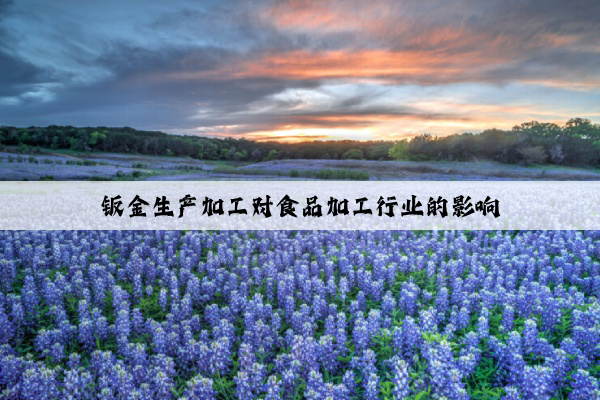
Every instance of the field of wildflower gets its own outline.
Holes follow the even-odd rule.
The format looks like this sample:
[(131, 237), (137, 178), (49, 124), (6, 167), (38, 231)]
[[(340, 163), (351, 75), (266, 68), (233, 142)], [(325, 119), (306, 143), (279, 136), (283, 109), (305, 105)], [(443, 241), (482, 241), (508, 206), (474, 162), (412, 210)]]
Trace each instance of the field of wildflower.
[(304, 399), (599, 399), (600, 370), (600, 231), (245, 231), (0, 231), (0, 398), (5, 399)]

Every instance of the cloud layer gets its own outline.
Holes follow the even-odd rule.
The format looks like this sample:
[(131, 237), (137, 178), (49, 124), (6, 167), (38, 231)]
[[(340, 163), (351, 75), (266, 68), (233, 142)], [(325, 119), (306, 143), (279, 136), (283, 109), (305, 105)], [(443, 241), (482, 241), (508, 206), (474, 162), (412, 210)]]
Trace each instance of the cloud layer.
[(480, 130), (491, 126), (506, 128), (526, 120), (563, 121), (576, 115), (599, 121), (600, 94), (600, 27), (597, 23), (600, 5), (596, 0), (561, 1), (557, 0), (506, 0), (441, 2), (430, 0), (374, 0), (367, 2), (351, 0), (225, 1), (127, 2), (0, 1), (0, 124), (24, 126), (54, 124), (128, 126), (182, 133), (255, 138), (323, 138), (390, 139), (425, 132), (437, 134)]

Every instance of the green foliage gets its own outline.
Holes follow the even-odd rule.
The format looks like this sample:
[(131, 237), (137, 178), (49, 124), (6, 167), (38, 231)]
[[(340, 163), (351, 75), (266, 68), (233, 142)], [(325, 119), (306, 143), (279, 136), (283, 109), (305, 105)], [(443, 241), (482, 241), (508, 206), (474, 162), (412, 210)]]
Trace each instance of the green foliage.
[(333, 169), (334, 170), (324, 169), (316, 172), (315, 176), (317, 179), (330, 180), (369, 180), (369, 174), (367, 171), (361, 170)]
[(54, 180), (54, 176), (52, 175), (43, 175), (45, 176), (40, 176), (39, 180), (42, 181), (52, 181)]
[(111, 178), (107, 178), (100, 176), (91, 176), (91, 177), (87, 179), (90, 181), (109, 181), (113, 180)]
[(98, 144), (98, 142), (99, 142), (106, 139), (106, 133), (104, 132), (94, 131), (90, 136), (88, 143), (90, 146), (94, 146)]
[(395, 160), (404, 160), (408, 158), (408, 152), (409, 144), (407, 140), (402, 140), (394, 143), (394, 144), (389, 150), (389, 154), (388, 152), (389, 157)]
[(350, 159), (359, 160), (364, 159), (364, 154), (361, 150), (357, 149), (351, 149), (346, 152), (342, 155), (342, 159)]
[(271, 150), (270, 150), (267, 156), (266, 160), (269, 161), (276, 159), (278, 154), (277, 151), (278, 150), (273, 149)]
[(542, 164), (546, 161), (547, 157), (545, 150), (542, 146), (526, 146), (518, 150), (518, 152), (521, 156), (524, 164), (528, 165), (537, 164)]
[(563, 125), (533, 121), (520, 124), (510, 130), (488, 129), (479, 134), (465, 133), (439, 137), (423, 134), (416, 136), (411, 140), (391, 141), (358, 141), (352, 140), (330, 141), (310, 141), (293, 143), (273, 142), (258, 142), (242, 139), (220, 139), (195, 136), (170, 135), (162, 132), (137, 130), (129, 128), (55, 126), (20, 128), (0, 125), (0, 144), (7, 146), (19, 146), (20, 152), (29, 152), (33, 146), (54, 150), (67, 149), (78, 152), (101, 151), (134, 154), (181, 156), (207, 160), (254, 161), (281, 159), (363, 159), (377, 160), (388, 159), (421, 161), (426, 160), (494, 160), (507, 163), (540, 163), (542, 150), (549, 162), (562, 165), (579, 165), (600, 166), (600, 125), (583, 118), (572, 118)]

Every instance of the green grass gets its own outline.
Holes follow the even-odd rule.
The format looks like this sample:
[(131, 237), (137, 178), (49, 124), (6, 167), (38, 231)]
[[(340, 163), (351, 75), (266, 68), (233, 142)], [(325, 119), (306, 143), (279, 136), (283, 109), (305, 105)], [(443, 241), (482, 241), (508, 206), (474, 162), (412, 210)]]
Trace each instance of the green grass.
[[(348, 169), (332, 169), (310, 170), (301, 171), (293, 169), (287, 173), (288, 176), (294, 178), (305, 178), (325, 180), (369, 180), (370, 176), (368, 171)], [(241, 169), (228, 165), (215, 168), (210, 172), (214, 173), (248, 175), (260, 175), (281, 176), (285, 174), (285, 172), (259, 169)]]

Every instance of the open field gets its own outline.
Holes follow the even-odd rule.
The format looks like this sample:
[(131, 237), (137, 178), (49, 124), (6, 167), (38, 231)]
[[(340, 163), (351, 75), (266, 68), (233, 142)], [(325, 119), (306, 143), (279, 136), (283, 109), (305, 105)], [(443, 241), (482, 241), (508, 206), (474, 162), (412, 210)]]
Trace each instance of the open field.
[(263, 399), (408, 399), (412, 400), (441, 399), (598, 399), (600, 370), (600, 231), (545, 231), (494, 232), (490, 231), (220, 231), (0, 231), (0, 398), (5, 399)]
[(552, 166), (541, 166), (527, 167), (487, 161), (477, 162), (434, 162), (343, 160), (278, 160), (255, 163), (243, 163), (227, 161), (205, 161), (182, 157), (131, 155), (111, 153), (77, 153), (71, 152), (32, 154), (19, 154), (0, 152), (0, 180), (221, 180), (288, 180), (292, 179), (411, 180), (600, 180), (600, 170)]

